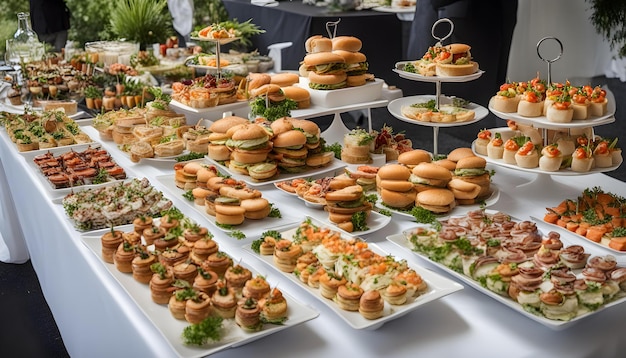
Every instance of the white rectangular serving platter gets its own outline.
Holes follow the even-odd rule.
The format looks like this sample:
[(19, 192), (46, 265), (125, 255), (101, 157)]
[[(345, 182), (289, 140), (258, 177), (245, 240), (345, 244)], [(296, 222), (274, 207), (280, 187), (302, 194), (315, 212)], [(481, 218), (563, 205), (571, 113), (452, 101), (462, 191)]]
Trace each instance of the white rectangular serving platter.
[(377, 78), (373, 81), (367, 82), (365, 85), (332, 90), (317, 90), (309, 88), (309, 79), (306, 77), (301, 77), (297, 86), (307, 89), (311, 96), (311, 104), (317, 106), (328, 108), (331, 108), (345, 106), (350, 104), (368, 102), (380, 99), (382, 95), (383, 80)]
[[(284, 291), (282, 292), (288, 303), (288, 319), (284, 325), (274, 325), (266, 324), (260, 332), (247, 332), (243, 330), (231, 319), (223, 320), (223, 336), (221, 342), (209, 343), (204, 346), (191, 346), (183, 344), (181, 337), (184, 328), (191, 324), (187, 322), (175, 319), (170, 312), (167, 305), (159, 305), (152, 301), (149, 286), (138, 282), (128, 273), (123, 273), (118, 270), (115, 265), (101, 261), (105, 268), (136, 303), (138, 307), (155, 326), (179, 357), (186, 358), (194, 358), (203, 357), (229, 348), (246, 344), (269, 335), (295, 326), (317, 317), (320, 313), (313, 308), (303, 304)], [(81, 241), (101, 260), (101, 247), (100, 236), (111, 229), (103, 229), (81, 235)], [(125, 232), (134, 230), (132, 225), (126, 225), (115, 228)], [(249, 267), (255, 276), (259, 273)]]
[[(241, 225), (232, 226), (232, 229), (222, 227), (217, 224), (214, 216), (207, 214), (204, 206), (198, 205), (192, 201), (182, 198), (181, 200), (190, 208), (202, 214), (212, 226), (224, 232), (228, 233), (233, 230), (237, 230), (243, 232), (246, 239), (259, 237), (264, 232), (270, 229), (278, 229), (290, 226), (299, 221), (300, 218), (289, 215), (289, 210), (277, 203), (269, 202), (281, 211), (281, 218), (268, 217), (260, 220), (245, 219)], [(155, 179), (164, 186), (166, 193), (179, 198), (186, 192), (176, 186), (174, 180), (174, 174), (157, 176)]]
[[(510, 308), (526, 317), (547, 327), (556, 331), (568, 328), (580, 321), (589, 317), (605, 309), (619, 305), (626, 301), (626, 297), (623, 297), (604, 305), (595, 311), (580, 315), (568, 321), (553, 320), (533, 314), (525, 310), (521, 305), (509, 298), (501, 296), (490, 290), (484, 287), (478, 282), (467, 276), (457, 272), (440, 263), (430, 260), (427, 256), (412, 250), (410, 242), (405, 237), (403, 233), (390, 235), (386, 239), (401, 248), (431, 263), (445, 272), (494, 300)], [(569, 245), (566, 238), (560, 236), (565, 246)]]
[[(347, 311), (342, 309), (333, 301), (322, 296), (319, 289), (310, 287), (302, 282), (293, 274), (280, 271), (273, 263), (273, 255), (261, 255), (253, 251), (248, 243), (242, 248), (258, 258), (267, 265), (271, 267), (285, 277), (304, 289), (310, 294), (328, 307), (351, 327), (358, 330), (375, 330), (381, 327), (385, 323), (403, 316), (417, 309), (426, 304), (463, 289), (463, 286), (447, 278), (419, 266), (413, 265), (408, 265), (419, 274), (428, 285), (428, 290), (419, 296), (409, 300), (406, 304), (398, 306), (389, 304), (385, 301), (385, 307), (383, 313), (383, 317), (373, 320), (366, 319), (358, 312)], [(288, 230), (281, 232), (282, 238), (291, 240), (297, 228), (297, 226)], [(374, 252), (381, 255), (389, 255), (376, 245), (369, 243), (368, 247)], [(330, 227), (311, 218), (313, 223), (321, 227), (329, 227), (333, 230), (337, 231), (334, 227)], [(350, 238), (350, 235), (342, 234), (343, 238)]]
[(88, 184), (56, 189), (40, 170), (38, 166), (34, 163), (34, 159), (36, 156), (50, 152), (56, 157), (62, 154), (72, 151), (80, 152), (84, 151), (90, 147), (97, 148), (101, 148), (100, 144), (93, 143), (91, 144), (80, 144), (69, 146), (59, 147), (42, 150), (27, 152), (23, 154), (30, 168), (35, 172), (35, 176), (41, 181), (46, 190), (53, 198), (66, 196), (68, 194), (72, 192), (100, 187), (122, 182), (130, 178), (129, 173), (125, 170), (127, 175), (125, 179), (115, 179), (111, 178), (107, 182), (99, 184)]

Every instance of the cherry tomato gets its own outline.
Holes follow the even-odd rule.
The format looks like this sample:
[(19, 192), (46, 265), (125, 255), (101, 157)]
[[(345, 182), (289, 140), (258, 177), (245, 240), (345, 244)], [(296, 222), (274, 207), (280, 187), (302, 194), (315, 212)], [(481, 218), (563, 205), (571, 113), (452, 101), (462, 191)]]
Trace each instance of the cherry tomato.
[(545, 146), (546, 152), (550, 157), (555, 157), (559, 155), (560, 154), (560, 150), (555, 145), (551, 145), (546, 147)]
[(577, 93), (578, 94), (574, 94), (572, 97), (573, 102), (579, 104), (585, 104), (587, 101), (587, 96)]
[(602, 141), (598, 143), (594, 152), (600, 154), (605, 154), (609, 152), (608, 144), (606, 141)]
[(577, 137), (576, 141), (579, 146), (587, 146), (588, 144), (588, 138), (584, 136), (581, 136)]
[(478, 138), (483, 139), (490, 139), (491, 137), (491, 132), (489, 130), (483, 129), (485, 130), (481, 130), (478, 134)]

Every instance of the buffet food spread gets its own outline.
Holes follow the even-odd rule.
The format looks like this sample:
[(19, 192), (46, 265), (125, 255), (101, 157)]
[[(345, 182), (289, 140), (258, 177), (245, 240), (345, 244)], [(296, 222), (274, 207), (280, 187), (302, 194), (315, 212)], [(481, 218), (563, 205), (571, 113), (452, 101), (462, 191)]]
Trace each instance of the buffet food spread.
[[(79, 123), (68, 118), (63, 108), (18, 114), (2, 112), (3, 140), (29, 163), (24, 169), (43, 179), (35, 183), (50, 193), (49, 207), (62, 212), (73, 231), (68, 234), (97, 257), (96, 266), (125, 293), (164, 342), (157, 344), (184, 358), (208, 355), (314, 321), (317, 315), (339, 317), (349, 330), (378, 329), (396, 318), (402, 326), (424, 305), (446, 310), (444, 298), (464, 289), (458, 280), (516, 312), (511, 318), (561, 331), (626, 301), (626, 235), (624, 197), (600, 188), (585, 188), (580, 196), (545, 204), (546, 214), (532, 209), (521, 218), (518, 207), (498, 201), (504, 187), (515, 199), (517, 187), (506, 181), (530, 177), (593, 175), (615, 169), (623, 163), (616, 139), (594, 137), (592, 127), (612, 122), (616, 104), (605, 89), (533, 80), (503, 85), (487, 107), (503, 119), (516, 114), (506, 127), (480, 130), (470, 148), (458, 148), (443, 155), (414, 147), (410, 140), (386, 125), (373, 133), (358, 128), (345, 134), (343, 143), (326, 143), (315, 121), (291, 117), (291, 111), (317, 105), (336, 108), (355, 98), (379, 98), (381, 81), (369, 73), (360, 38), (312, 36), (304, 45), (307, 52), (299, 75), (251, 73), (239, 81), (218, 71), (229, 64), (213, 61), (218, 73), (173, 83), (171, 97), (156, 89), (145, 90), (140, 104), (108, 107), (89, 122)], [(399, 63), (395, 70), (401, 77), (419, 81), (467, 82), (482, 75), (466, 44), (431, 47), (421, 59)], [(461, 125), (484, 118), (485, 107), (451, 99), (451, 104), (439, 104), (439, 92), (436, 101), (426, 95), (389, 104), (389, 111), (400, 120), (432, 127)], [(197, 109), (250, 101), (252, 119), (230, 115), (191, 125), (169, 100)], [(234, 32), (213, 24), (197, 32), (200, 39), (217, 43), (238, 40)], [(266, 274), (253, 267), (258, 261), (271, 270)], [(526, 205), (537, 198), (519, 196)], [(384, 162), (379, 166), (372, 163), (375, 156)], [(492, 305), (490, 300), (480, 300), (480, 306)], [(393, 254), (383, 248), (392, 242)], [(500, 206), (516, 212), (500, 211)]]

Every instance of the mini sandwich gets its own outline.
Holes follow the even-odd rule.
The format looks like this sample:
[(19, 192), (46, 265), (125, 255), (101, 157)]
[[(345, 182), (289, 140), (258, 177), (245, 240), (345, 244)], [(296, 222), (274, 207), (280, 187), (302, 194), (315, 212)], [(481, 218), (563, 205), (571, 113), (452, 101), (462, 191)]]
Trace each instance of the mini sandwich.
[(434, 213), (440, 214), (447, 213), (455, 207), (456, 203), (454, 194), (450, 189), (438, 188), (423, 191), (418, 193), (415, 200), (415, 205), (421, 207)]
[(301, 70), (309, 79), (309, 88), (319, 90), (329, 90), (343, 88), (347, 86), (346, 64), (344, 58), (331, 52), (321, 52), (305, 55)]
[(457, 178), (450, 180), (447, 186), (453, 193), (458, 204), (463, 205), (469, 205), (474, 204), (477, 198), (481, 191), (481, 187), (480, 185), (468, 182), (461, 179)]
[(218, 161), (227, 161), (230, 157), (230, 151), (226, 145), (226, 141), (230, 138), (227, 133), (230, 128), (250, 122), (247, 119), (235, 116), (228, 116), (215, 121), (209, 128), (211, 132), (209, 135), (208, 156), (212, 159)]
[(454, 172), (453, 179), (460, 179), (470, 183), (476, 184), (480, 186), (481, 190), (475, 199), (480, 200), (489, 196), (491, 192), (490, 185), (491, 180), (489, 171), (485, 170), (486, 162), (484, 158), (476, 156), (470, 156), (459, 160), (457, 163), (456, 168)]
[(295, 73), (289, 72), (281, 72), (283, 73), (278, 73), (271, 76), (270, 81), (271, 84), (275, 84), (280, 86), (281, 87), (288, 87), (293, 85), (299, 82), (299, 75)]
[(272, 138), (273, 148), (270, 156), (277, 162), (279, 168), (284, 171), (290, 173), (297, 173), (306, 170), (306, 159), (308, 154), (308, 150), (306, 146), (307, 139), (303, 131), (293, 129), (276, 135)]
[(309, 91), (305, 88), (294, 86), (281, 87), (286, 98), (288, 98), (296, 102), (298, 106), (298, 109), (305, 109), (310, 107), (311, 103), (311, 96)]
[(359, 38), (352, 36), (337, 36), (332, 39), (332, 49), (333, 51), (337, 50), (341, 50), (353, 52), (359, 52), (362, 48), (362, 42)]
[(320, 35), (315, 35), (308, 38), (305, 42), (305, 49), (307, 53), (328, 52), (332, 50), (333, 43), (331, 39)]
[(248, 174), (248, 166), (266, 161), (268, 154), (272, 148), (269, 136), (263, 127), (257, 124), (249, 123), (237, 127), (231, 137), (226, 141), (226, 145), (231, 151), (231, 156), (229, 164), (229, 168), (239, 173)]
[(321, 131), (318, 125), (314, 122), (309, 120), (303, 119), (292, 119), (291, 122), (293, 126), (293, 129), (300, 130), (303, 132), (306, 138), (306, 143), (305, 145), (309, 151), (309, 154), (313, 154), (321, 152), (322, 149), (321, 144)]
[(266, 84), (254, 90), (250, 91), (250, 95), (252, 99), (250, 103), (251, 110), (251, 114), (265, 119), (269, 121), (273, 121), (282, 117), (289, 116), (292, 110), (297, 108), (298, 104), (291, 99), (287, 98), (284, 92), (280, 86), (275, 84)]
[(435, 188), (445, 188), (452, 178), (452, 174), (450, 170), (431, 162), (422, 162), (413, 168), (409, 181), (413, 183), (418, 192)]
[(436, 76), (464, 76), (472, 74), (478, 71), (478, 63), (472, 61), (472, 57), (470, 52), (471, 46), (457, 43), (446, 46), (444, 48), (437, 56), (436, 61)]
[(388, 164), (379, 168), (376, 177), (377, 190), (380, 195), (382, 202), (389, 207), (400, 209), (409, 209), (414, 206), (417, 193), (413, 184), (409, 180), (412, 171), (405, 166), (400, 164)]
[(353, 185), (341, 189), (327, 192), (325, 197), (326, 199), (326, 204), (325, 209), (329, 214), (329, 220), (337, 225), (344, 230), (350, 232), (354, 230), (352, 223), (352, 216), (358, 212), (364, 212), (368, 215), (372, 208), (372, 204), (365, 200), (365, 196), (362, 187), (358, 185)]
[(342, 50), (334, 50), (333, 53), (337, 54), (344, 58), (346, 64), (346, 68), (347, 82), (348, 87), (360, 86), (365, 84), (367, 80), (371, 77), (367, 75), (368, 68), (368, 64), (366, 56), (360, 52), (353, 52)]
[(398, 159), (398, 163), (402, 164), (411, 169), (417, 165), (422, 162), (432, 162), (432, 157), (430, 153), (424, 150), (420, 149), (415, 149), (410, 151), (399, 154)]

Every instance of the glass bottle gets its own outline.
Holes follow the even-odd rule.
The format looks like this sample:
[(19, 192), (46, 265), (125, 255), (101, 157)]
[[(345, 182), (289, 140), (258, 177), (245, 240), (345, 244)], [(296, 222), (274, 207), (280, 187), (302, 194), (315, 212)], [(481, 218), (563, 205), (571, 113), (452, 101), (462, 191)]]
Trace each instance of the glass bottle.
[(9, 61), (15, 63), (28, 62), (41, 59), (44, 53), (43, 43), (39, 42), (37, 34), (32, 30), (30, 20), (30, 14), (23, 12), (17, 13), (18, 21), (18, 27), (13, 37), (13, 39), (7, 40), (7, 48), (10, 48), (10, 57)]

